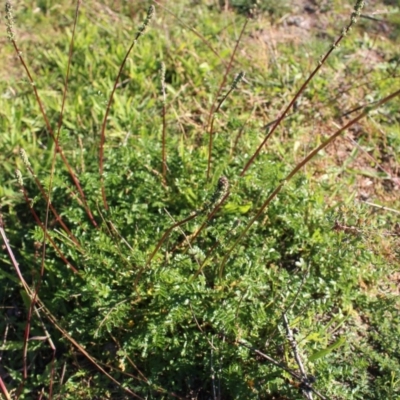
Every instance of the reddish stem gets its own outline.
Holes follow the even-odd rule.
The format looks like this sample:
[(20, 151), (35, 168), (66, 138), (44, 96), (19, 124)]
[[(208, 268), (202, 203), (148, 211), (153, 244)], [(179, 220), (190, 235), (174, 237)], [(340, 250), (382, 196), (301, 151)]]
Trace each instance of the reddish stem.
[(274, 124), (269, 132), (264, 139), (255, 152), (246, 164), (241, 173), (240, 176), (244, 176), (250, 166), (254, 161), (269, 138), (275, 131), (285, 117), (288, 112), (293, 105), (297, 100), (313, 78), (317, 73), (322, 66), (333, 51), (339, 44), (354, 23), (352, 20), (330, 48), (323, 58), (319, 62), (314, 70), (307, 79), (302, 85), (296, 94), (292, 99), (281, 115), (277, 118)]

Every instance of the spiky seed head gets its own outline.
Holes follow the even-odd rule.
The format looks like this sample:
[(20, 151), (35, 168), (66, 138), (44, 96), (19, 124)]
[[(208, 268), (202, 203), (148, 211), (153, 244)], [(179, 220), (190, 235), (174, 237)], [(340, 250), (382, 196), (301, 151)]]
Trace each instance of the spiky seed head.
[(23, 162), (27, 168), (31, 168), (31, 164), (30, 163), (27, 155), (24, 149), (22, 147), (20, 150), (20, 155), (22, 159)]
[(10, 41), (14, 41), (15, 39), (14, 28), (14, 24), (13, 9), (11, 3), (7, 1), (5, 5), (6, 21), (7, 32), (7, 36)]
[(19, 169), (15, 169), (17, 170), (15, 171), (18, 184), (22, 187), (23, 185), (23, 180), (22, 175)]
[(246, 74), (242, 71), (238, 73), (234, 79), (233, 83), (232, 84), (232, 89), (236, 89), (238, 85), (243, 79), (245, 75)]
[(227, 177), (225, 176), (221, 176), (218, 181), (217, 190), (225, 195), (228, 192), (229, 188), (229, 182)]
[(351, 24), (355, 24), (360, 16), (360, 15), (365, 3), (364, 0), (358, 0), (354, 8), (354, 10), (351, 16)]
[(135, 39), (136, 41), (146, 30), (146, 29), (154, 15), (155, 11), (155, 7), (152, 5), (151, 5), (148, 10), (146, 18), (144, 22), (140, 28), (139, 29)]

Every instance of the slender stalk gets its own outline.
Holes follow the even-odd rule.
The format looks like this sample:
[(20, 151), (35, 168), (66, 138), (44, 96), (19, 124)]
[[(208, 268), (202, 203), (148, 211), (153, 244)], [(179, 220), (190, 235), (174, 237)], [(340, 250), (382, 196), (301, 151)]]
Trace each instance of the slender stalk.
[[(27, 370), (27, 361), (28, 341), (30, 333), (31, 319), (35, 307), (36, 301), (42, 282), (44, 274), (46, 253), (46, 236), (50, 237), (47, 232), (51, 199), (51, 194), (55, 169), (55, 164), (57, 153), (57, 146), (55, 146), (53, 154), (48, 191), (46, 198), (46, 208), (44, 225), (41, 225), (44, 232), (44, 236), (42, 246), (41, 266), (40, 271), (40, 276), (35, 287), (34, 295), (29, 308), (27, 318), (27, 322), (25, 328), (23, 350), (23, 367), (24, 379), (28, 379)], [(55, 143), (59, 143), (59, 139), (62, 123), (68, 89), (68, 83), (70, 72), (75, 34), (78, 16), (80, 1), (78, 0), (76, 5), (73, 29), (70, 43), (66, 75), (61, 108), (57, 132), (55, 139)], [(52, 392), (53, 382), (53, 369), (50, 378), (50, 392)], [(53, 351), (53, 366), (54, 362), (55, 349)]]
[(264, 139), (255, 152), (246, 164), (241, 173), (240, 176), (244, 176), (248, 169), (260, 152), (269, 138), (275, 131), (285, 117), (287, 113), (303, 92), (310, 82), (320, 69), (333, 51), (337, 48), (342, 40), (348, 33), (356, 22), (359, 16), (364, 5), (364, 1), (360, 0), (357, 0), (353, 13), (352, 12), (350, 23), (343, 30), (340, 36), (336, 40), (327, 52), (319, 62), (314, 70), (303, 84), (279, 117), (276, 120), (276, 121), (269, 132)]
[(290, 327), (288, 319), (286, 313), (283, 313), (283, 319), (286, 332), (286, 335), (293, 353), (293, 355), (298, 366), (302, 377), (302, 383), (305, 384), (305, 388), (301, 390), (306, 398), (312, 400), (311, 384), (308, 381), (308, 377), (300, 356), (298, 348), (297, 342)]
[(8, 21), (7, 25), (8, 37), (11, 42), (31, 85), (38, 105), (46, 126), (48, 132), (55, 144), (55, 151), (60, 154), (61, 158), (69, 173), (81, 197), (86, 212), (91, 222), (94, 226), (98, 226), (87, 204), (85, 196), (78, 179), (67, 159), (53, 131), (43, 105), (30, 71), (22, 56), (22, 54), (16, 42), (13, 30), (13, 21), (11, 4), (7, 1), (6, 6), (6, 17)]
[[(238, 340), (234, 342), (228, 338), (223, 334), (221, 334), (222, 337), (227, 340), (228, 343), (233, 344), (237, 344), (250, 350), (256, 354), (260, 356), (266, 360), (270, 363), (283, 370), (289, 374), (299, 382), (302, 382), (302, 378), (300, 375), (289, 368), (284, 364), (277, 361), (263, 352), (253, 347), (242, 340)], [(323, 400), (328, 400), (328, 399), (312, 387), (310, 387), (310, 390)]]
[(99, 168), (101, 189), (104, 208), (108, 211), (108, 204), (107, 204), (103, 172), (104, 174), (104, 154), (105, 134), (107, 121), (111, 106), (118, 83), (127, 60), (132, 50), (135, 46), (137, 42), (140, 37), (144, 33), (152, 18), (154, 14), (155, 8), (151, 5), (148, 10), (146, 18), (144, 22), (141, 27), (140, 27), (121, 64), (110, 95), (103, 120), (100, 135), (99, 158)]
[(125, 387), (108, 373), (71, 335), (64, 329), (60, 325), (54, 315), (49, 311), (45, 305), (29, 286), (22, 275), (17, 261), (10, 246), (4, 227), (4, 223), (1, 214), (0, 216), (0, 235), (3, 239), (3, 243), (6, 249), (12, 263), (17, 273), (19, 279), (25, 291), (31, 300), (32, 302), (35, 296), (36, 298), (35, 303), (37, 303), (40, 309), (46, 316), (57, 330), (75, 347), (101, 372), (120, 388), (135, 398), (143, 400), (143, 398), (133, 392), (128, 388)]
[[(77, 239), (66, 225), (59, 214), (51, 203), (50, 198), (43, 187), (41, 183), (35, 174), (24, 150), (20, 148), (20, 154), (25, 166), (33, 178), (35, 183), (44, 199), (45, 200), (57, 221), (68, 235), (69, 237), (74, 243), (77, 247), (81, 249), (82, 247)], [(78, 203), (80, 200), (78, 198)]]
[(6, 400), (11, 400), (11, 397), (7, 389), (7, 388), (2, 379), (0, 375), (0, 388), (3, 394), (4, 395)]
[(166, 71), (165, 69), (165, 65), (163, 62), (161, 65), (161, 78), (162, 100), (162, 173), (163, 179), (165, 182), (167, 169), (166, 154), (166, 98), (165, 75)]
[(42, 230), (46, 239), (50, 242), (54, 249), (67, 266), (71, 268), (74, 273), (79, 274), (79, 271), (67, 260), (65, 256), (56, 244), (52, 238), (49, 234), (44, 225), (33, 208), (25, 188), (23, 185), (21, 173), (17, 169), (17, 179), (21, 189), (24, 198), (37, 224)]
[(272, 201), (279, 193), (285, 185), (288, 182), (308, 163), (322, 150), (330, 144), (345, 131), (350, 127), (366, 116), (370, 110), (375, 109), (400, 95), (400, 89), (382, 99), (371, 107), (367, 108), (360, 114), (337, 131), (312, 151), (299, 163), (295, 167), (287, 176), (273, 191), (268, 197), (256, 214), (247, 225), (232, 246), (226, 253), (220, 265), (219, 277), (222, 278), (224, 267), (233, 250), (247, 233), (256, 220), (260, 217), (265, 210)]

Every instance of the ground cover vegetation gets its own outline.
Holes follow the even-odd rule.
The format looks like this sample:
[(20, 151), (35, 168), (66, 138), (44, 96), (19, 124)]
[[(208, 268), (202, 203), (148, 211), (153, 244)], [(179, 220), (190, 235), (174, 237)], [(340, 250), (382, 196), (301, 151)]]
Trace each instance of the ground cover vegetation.
[(400, 397), (399, 299), (399, 190), (400, 119), (398, 94), (400, 89), (399, 10), (395, 2), (301, 1), (291, 2), (179, 1), (169, 2), (55, 2), (44, 1), (7, 3), (3, 18), (0, 118), (1, 209), (0, 230), (3, 241), (0, 275), (1, 330), (0, 361), (1, 399), (129, 399), (396, 399)]

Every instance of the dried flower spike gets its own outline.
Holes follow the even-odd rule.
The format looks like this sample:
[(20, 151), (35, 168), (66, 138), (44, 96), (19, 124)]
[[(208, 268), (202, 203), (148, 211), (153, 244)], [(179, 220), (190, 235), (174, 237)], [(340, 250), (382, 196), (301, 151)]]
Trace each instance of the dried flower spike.
[(21, 170), (16, 169), (15, 174), (16, 172), (16, 177), (19, 185), (22, 187), (23, 187), (23, 180), (22, 175), (20, 171)]
[(246, 74), (242, 71), (238, 73), (234, 79), (233, 83), (232, 84), (232, 90), (236, 89), (238, 85), (243, 79), (245, 75)]
[(14, 23), (13, 10), (12, 6), (10, 2), (6, 2), (5, 7), (7, 32), (7, 36), (10, 41), (14, 41), (15, 40), (14, 27)]
[(20, 155), (24, 164), (28, 169), (31, 168), (31, 164), (30, 163), (27, 155), (24, 149), (22, 147), (20, 150)]
[(155, 7), (152, 5), (151, 5), (148, 10), (146, 18), (144, 22), (141, 27), (140, 27), (136, 36), (135, 40), (138, 40), (140, 36), (144, 33), (146, 29), (154, 15), (155, 11)]
[(223, 176), (219, 178), (216, 189), (211, 198), (209, 202), (207, 202), (205, 208), (204, 206), (204, 211), (209, 212), (217, 206), (228, 192), (229, 188), (229, 182), (227, 178), (228, 177)]
[(160, 74), (161, 76), (161, 84), (163, 99), (164, 103), (166, 100), (166, 92), (165, 79), (166, 69), (165, 64), (163, 61), (161, 64)]
[(360, 16), (362, 8), (364, 7), (364, 3), (366, 3), (362, 0), (358, 0), (354, 8), (354, 10), (351, 16), (351, 24), (355, 24)]

